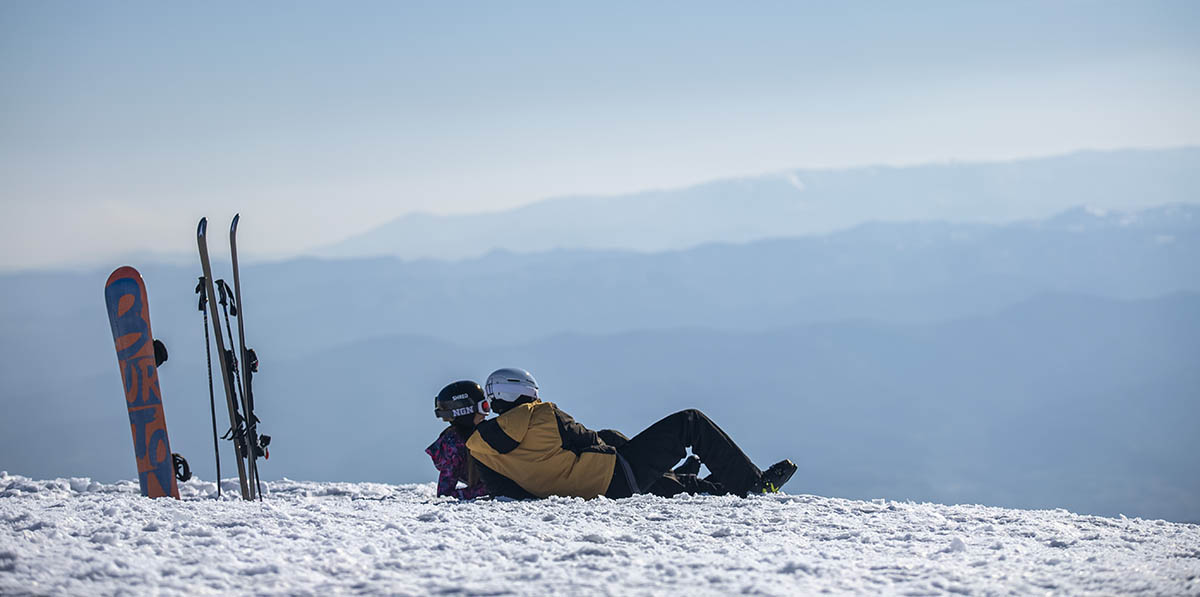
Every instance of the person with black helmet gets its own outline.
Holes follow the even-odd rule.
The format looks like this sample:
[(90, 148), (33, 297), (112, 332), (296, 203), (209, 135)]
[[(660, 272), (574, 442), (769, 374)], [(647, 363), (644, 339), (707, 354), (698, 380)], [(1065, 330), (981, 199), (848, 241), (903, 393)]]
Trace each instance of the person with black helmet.
[[(487, 485), (480, 477), (478, 469), (465, 446), (465, 442), (490, 412), (489, 403), (478, 383), (464, 380), (452, 383), (443, 388), (435, 398), (435, 415), (450, 424), (426, 450), (439, 472), (437, 496), (451, 496), (461, 499), (471, 499), (491, 494)], [(463, 488), (457, 487), (461, 481)]]
[(790, 460), (780, 461), (765, 471), (759, 470), (723, 430), (697, 409), (679, 411), (655, 423), (629, 440), (615, 431), (595, 432), (581, 425), (554, 404), (540, 401), (537, 383), (529, 372), (519, 369), (501, 369), (490, 374), (485, 385), (485, 397), (498, 417), (480, 422), (465, 443), (493, 494), (517, 498), (559, 496), (624, 498), (639, 493), (660, 493), (664, 484), (671, 484), (671, 469), (686, 456), (688, 447), (712, 473), (705, 481), (710, 491), (740, 495), (777, 492), (790, 478), (797, 468)]

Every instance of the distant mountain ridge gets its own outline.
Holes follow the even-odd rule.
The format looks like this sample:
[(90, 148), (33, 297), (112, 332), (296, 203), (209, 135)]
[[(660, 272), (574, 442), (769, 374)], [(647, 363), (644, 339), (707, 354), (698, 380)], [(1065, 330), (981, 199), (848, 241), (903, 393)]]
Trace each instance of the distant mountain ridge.
[[(1053, 218), (1002, 225), (934, 222), (870, 223), (830, 235), (757, 241), (744, 244), (708, 244), (685, 250), (648, 254), (625, 251), (562, 250), (531, 254), (496, 251), (475, 259), (450, 261), (373, 258), (336, 260), (303, 259), (243, 266), (242, 278), (252, 334), (275, 345), (262, 354), (298, 355), (375, 336), (413, 334), (457, 342), (496, 344), (530, 341), (561, 333), (606, 333), (697, 326), (727, 330), (761, 330), (796, 324), (866, 319), (887, 322), (934, 322), (991, 312), (1042, 293), (1067, 292), (1114, 298), (1147, 298), (1183, 291), (1200, 292), (1200, 205), (1174, 205), (1130, 212), (1071, 210)], [(85, 273), (53, 272), (0, 275), (0, 285), (11, 293), (0, 305), (0, 336), (21, 344), (21, 358), (0, 360), (0, 377), (39, 373), (45, 380), (57, 376), (61, 361), (107, 370), (111, 349), (103, 306), (93, 296), (109, 274), (107, 269)], [(139, 267), (148, 284), (156, 333), (170, 343), (173, 335), (190, 338), (178, 350), (192, 350), (199, 322), (193, 292), (199, 265)], [(225, 263), (214, 263), (216, 278), (226, 276)]]
[(416, 214), (404, 216), (356, 237), (313, 252), (324, 257), (397, 256), (403, 258), (458, 259), (476, 257), (497, 249), (525, 253), (562, 249), (621, 249), (648, 252), (682, 249), (711, 242), (741, 243), (770, 238), (826, 234), (872, 221), (894, 222), (932, 220), (951, 222), (1001, 223), (1027, 219), (1041, 219), (1082, 204), (1096, 210), (1130, 211), (1167, 203), (1200, 203), (1200, 148), (1084, 152), (1056, 157), (992, 163), (957, 163), (907, 167), (869, 167), (841, 170), (797, 170), (749, 178), (717, 181), (681, 189), (652, 191), (612, 197), (569, 197), (545, 200), (510, 210), (479, 214), (443, 216)]

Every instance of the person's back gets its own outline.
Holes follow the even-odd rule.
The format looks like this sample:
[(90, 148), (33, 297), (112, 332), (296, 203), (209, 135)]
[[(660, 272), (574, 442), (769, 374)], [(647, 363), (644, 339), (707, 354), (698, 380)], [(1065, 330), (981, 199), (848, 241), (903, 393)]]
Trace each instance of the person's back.
[(538, 498), (557, 495), (591, 498), (601, 495), (606, 491), (616, 463), (615, 449), (600, 442), (594, 433), (579, 425), (553, 404), (529, 396), (496, 418), (482, 422), (467, 441), (467, 446), (474, 458), (489, 469), (511, 480)]

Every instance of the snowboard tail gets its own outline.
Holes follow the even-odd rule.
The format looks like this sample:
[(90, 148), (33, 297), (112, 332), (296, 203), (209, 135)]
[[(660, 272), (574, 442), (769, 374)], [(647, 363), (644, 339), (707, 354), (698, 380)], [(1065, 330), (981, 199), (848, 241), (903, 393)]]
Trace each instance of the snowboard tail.
[(171, 450), (169, 444), (155, 357), (155, 346), (151, 330), (147, 294), (144, 281), (135, 268), (124, 266), (115, 270), (108, 279), (105, 286), (106, 304), (124, 387), (127, 410), (130, 422), (141, 492), (146, 497), (180, 497)]

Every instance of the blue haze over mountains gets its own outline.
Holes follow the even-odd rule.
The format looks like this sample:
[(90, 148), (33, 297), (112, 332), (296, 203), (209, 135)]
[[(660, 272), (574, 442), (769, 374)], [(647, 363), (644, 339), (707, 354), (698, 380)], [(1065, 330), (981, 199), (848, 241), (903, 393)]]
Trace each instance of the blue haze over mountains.
[(1200, 185), (1200, 147), (1168, 150), (1082, 152), (1063, 156), (992, 163), (952, 163), (900, 168), (882, 166), (835, 170), (796, 170), (743, 179), (716, 181), (682, 189), (659, 190), (614, 197), (571, 197), (546, 200), (503, 212), (445, 216), (411, 214), (316, 253), (330, 257), (392, 255), (407, 258), (453, 259), (480, 256), (495, 248), (525, 253), (561, 248), (610, 249), (657, 251), (686, 248), (709, 242), (744, 242), (768, 238), (832, 233), (870, 221), (926, 221), (994, 223), (1046, 218), (1083, 204), (1097, 209), (1126, 210), (1194, 200)]
[[(631, 435), (663, 415), (688, 406), (706, 410), (763, 465), (788, 456), (801, 466), (788, 491), (848, 497), (964, 502), (1187, 520), (1200, 520), (1200, 236), (1200, 151), (1179, 150), (1079, 155), (1026, 162), (797, 174), (803, 192), (788, 177), (699, 186), (699, 210), (685, 211), (687, 191), (647, 194), (649, 208), (634, 198), (613, 198), (634, 221), (630, 239), (663, 232), (662, 245), (616, 250), (590, 248), (584, 231), (539, 243), (537, 206), (490, 215), (429, 218), (421, 238), (458, 238), (468, 259), (404, 260), (393, 257), (307, 258), (242, 266), (249, 342), (263, 357), (256, 393), (265, 431), (275, 437), (264, 478), (417, 482), (435, 478), (423, 449), (441, 429), (428, 404), (442, 384), (508, 366), (526, 367), (538, 377), (546, 396), (592, 428), (615, 427)], [(135, 476), (129, 435), (101, 292), (110, 268), (82, 273), (32, 272), (0, 276), (1, 380), (0, 469), (36, 476), (90, 476), (104, 481)], [(135, 262), (148, 282), (154, 331), (172, 351), (160, 373), (173, 449), (187, 456), (200, 477), (213, 478), (212, 445), (200, 314), (193, 293), (199, 267)], [(874, 221), (832, 218), (806, 233), (775, 197), (737, 203), (736, 188), (765, 185), (812, 201), (838, 177), (867, 206), (803, 207), (811, 213), (871, 212)], [(570, 215), (571, 230), (618, 228), (619, 218), (589, 220), (605, 199), (560, 200), (545, 204)], [(504, 231), (523, 242), (507, 248), (469, 243)], [(397, 236), (411, 217), (380, 229)], [(242, 222), (243, 236), (270, 222)], [(229, 266), (218, 262), (214, 275), (225, 278)], [(729, 215), (723, 229), (708, 215)]]

